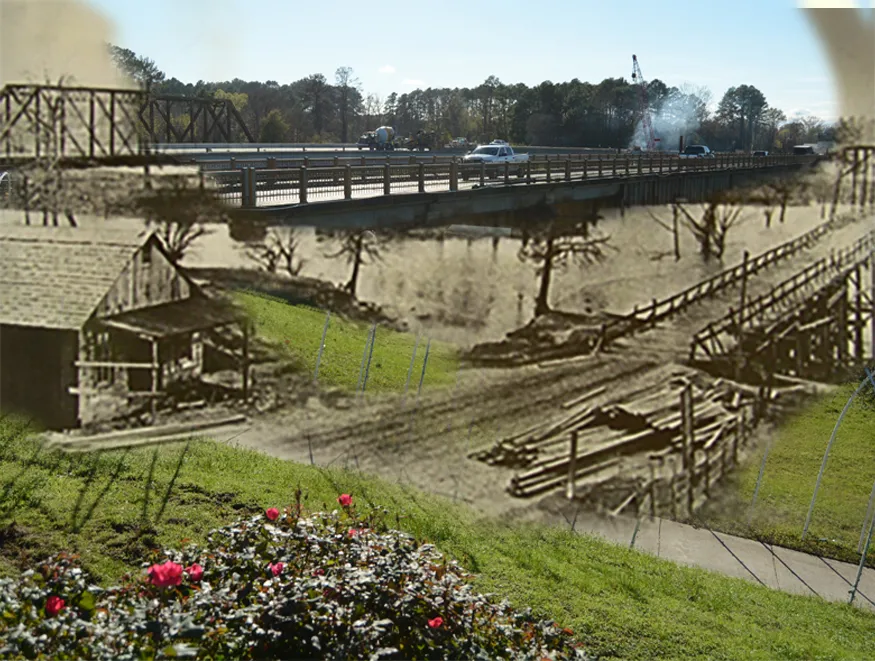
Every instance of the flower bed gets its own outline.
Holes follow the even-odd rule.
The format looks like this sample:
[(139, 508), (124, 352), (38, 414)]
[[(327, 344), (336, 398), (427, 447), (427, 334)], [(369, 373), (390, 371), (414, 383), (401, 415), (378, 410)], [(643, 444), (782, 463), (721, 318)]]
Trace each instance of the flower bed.
[(264, 514), (211, 532), (207, 545), (153, 553), (138, 576), (126, 576), (121, 586), (103, 590), (91, 584), (72, 556), (60, 555), (17, 580), (0, 580), (0, 657), (15, 659), (135, 659), (192, 658), (235, 659), (346, 658), (585, 659), (586, 655), (572, 639), (570, 631), (472, 591), (467, 573), (435, 551), (434, 547), (385, 526), (386, 509), (359, 516), (349, 493), (339, 496), (340, 510), (304, 516), (299, 491), (296, 503), (282, 511), (270, 507)]

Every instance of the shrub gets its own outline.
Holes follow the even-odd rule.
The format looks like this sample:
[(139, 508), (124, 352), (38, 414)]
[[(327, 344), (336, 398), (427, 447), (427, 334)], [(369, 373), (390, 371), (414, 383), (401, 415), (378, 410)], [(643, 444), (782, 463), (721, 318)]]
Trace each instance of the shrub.
[(298, 491), (297, 503), (279, 514), (273, 507), (263, 514), (211, 532), (204, 549), (195, 545), (155, 553), (143, 563), (143, 572), (137, 577), (126, 576), (121, 586), (103, 590), (91, 584), (72, 556), (59, 555), (35, 570), (25, 571), (19, 581), (0, 580), (0, 657), (14, 659), (158, 659), (180, 657), (220, 659), (356, 658), (391, 659), (467, 658), (586, 659), (585, 654), (571, 638), (572, 632), (514, 609), (472, 589), (469, 575), (434, 549), (384, 525), (386, 511), (373, 510), (366, 516), (358, 515), (348, 493), (338, 499), (341, 509), (304, 516)]

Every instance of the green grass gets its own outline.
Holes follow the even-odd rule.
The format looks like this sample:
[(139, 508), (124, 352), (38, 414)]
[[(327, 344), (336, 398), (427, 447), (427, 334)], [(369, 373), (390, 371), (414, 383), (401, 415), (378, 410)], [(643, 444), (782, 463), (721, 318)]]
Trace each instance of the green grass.
[[(325, 322), (326, 312), (308, 307), (288, 304), (280, 299), (250, 292), (237, 292), (236, 297), (254, 320), (257, 334), (264, 340), (284, 352), (303, 370), (313, 373)], [(364, 351), (371, 325), (343, 319), (337, 315), (332, 315), (319, 370), (319, 380), (322, 385), (354, 390), (359, 378)], [(398, 392), (403, 390), (416, 338), (413, 334), (394, 331), (378, 326), (367, 384), (367, 392)], [(454, 384), (458, 367), (457, 350), (449, 344), (432, 341), (430, 348), (423, 388), (444, 387)], [(421, 337), (410, 382), (411, 392), (418, 387), (424, 361), (427, 338)]]
[[(751, 503), (765, 448), (756, 453), (738, 473), (731, 484), (731, 502), (740, 503), (742, 508), (726, 507), (709, 518), (709, 523), (724, 530), (771, 541), (778, 545), (821, 554), (855, 563), (859, 562), (858, 543), (875, 475), (875, 410), (858, 396), (845, 415), (832, 448), (818, 494), (808, 534), (804, 543), (801, 536), (818, 474), (829, 439), (841, 411), (858, 384), (844, 386), (837, 394), (818, 400), (778, 429), (768, 456), (750, 527), (746, 523), (747, 509)], [(875, 549), (871, 549), (866, 564), (875, 565)]]
[(435, 544), (478, 575), (477, 586), (572, 628), (593, 653), (605, 658), (640, 659), (875, 659), (875, 615), (844, 604), (831, 604), (812, 597), (794, 596), (701, 570), (678, 566), (660, 559), (566, 531), (533, 527), (510, 528), (481, 522), (473, 511), (445, 500), (354, 473), (302, 465), (208, 441), (160, 447), (157, 453), (150, 449), (85, 456), (40, 452), (33, 441), (15, 433), (8, 421), (0, 427), (0, 570), (10, 574), (32, 564), (32, 557), (62, 550), (78, 552), (85, 567), (109, 584), (128, 571), (138, 571), (144, 549), (178, 545), (183, 538), (203, 542), (208, 531), (242, 516), (294, 502), (293, 491), (300, 486), (306, 495), (305, 506), (311, 509), (332, 508), (338, 493), (351, 492), (359, 505), (379, 505), (398, 515), (395, 526)]

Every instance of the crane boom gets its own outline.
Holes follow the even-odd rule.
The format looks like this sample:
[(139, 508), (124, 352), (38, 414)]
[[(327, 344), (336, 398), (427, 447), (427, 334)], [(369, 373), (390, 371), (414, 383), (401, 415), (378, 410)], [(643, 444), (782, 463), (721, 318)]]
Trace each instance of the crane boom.
[(633, 53), (633, 71), (632, 76), (633, 82), (637, 84), (639, 92), (639, 99), (642, 118), (642, 125), (645, 138), (647, 142), (646, 146), (648, 151), (654, 151), (659, 140), (655, 136), (652, 126), (649, 104), (647, 86), (638, 63), (637, 56)]

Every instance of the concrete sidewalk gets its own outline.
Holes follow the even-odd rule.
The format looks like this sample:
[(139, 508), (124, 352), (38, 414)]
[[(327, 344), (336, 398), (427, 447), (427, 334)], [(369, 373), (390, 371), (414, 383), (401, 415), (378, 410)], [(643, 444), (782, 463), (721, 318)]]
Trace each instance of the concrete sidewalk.
[[(824, 558), (752, 540), (662, 519), (642, 519), (636, 535), (636, 519), (628, 517), (602, 517), (581, 511), (573, 529), (580, 534), (594, 534), (628, 548), (634, 539), (634, 549), (678, 563), (710, 570), (732, 577), (745, 579), (772, 588), (795, 594), (817, 596), (826, 600), (848, 603), (859, 565)], [(855, 605), (875, 612), (875, 570), (865, 567), (854, 600)], [(551, 514), (555, 524), (568, 528), (574, 517), (574, 512), (552, 510)], [(544, 510), (538, 518), (544, 523)]]

